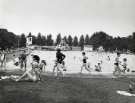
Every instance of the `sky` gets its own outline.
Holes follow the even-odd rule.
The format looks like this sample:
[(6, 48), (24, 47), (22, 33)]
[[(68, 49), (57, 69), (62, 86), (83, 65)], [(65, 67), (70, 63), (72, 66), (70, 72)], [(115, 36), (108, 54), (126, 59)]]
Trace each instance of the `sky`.
[(19, 35), (22, 33), (29, 34), (27, 33), (32, 32), (33, 35), (37, 35), (38, 32), (40, 32), (44, 35), (45, 34), (50, 34), (50, 33), (54, 36), (59, 33), (63, 35), (69, 35), (69, 34), (73, 35), (90, 34), (90, 35), (97, 31), (104, 31), (109, 34), (113, 36), (127, 36), (132, 34), (132, 32), (135, 32), (135, 0), (0, 0), (0, 28), (5, 28), (12, 32), (13, 32)]

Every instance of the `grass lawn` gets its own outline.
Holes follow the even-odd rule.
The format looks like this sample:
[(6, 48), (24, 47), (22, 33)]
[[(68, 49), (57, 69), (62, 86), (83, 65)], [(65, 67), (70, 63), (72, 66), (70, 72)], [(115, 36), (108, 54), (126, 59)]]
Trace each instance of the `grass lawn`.
[(42, 82), (38, 82), (36, 83), (25, 81), (19, 82), (15, 82), (11, 80), (1, 80), (0, 83), (0, 103), (135, 103), (135, 97), (128, 97), (120, 95), (116, 93), (116, 90), (127, 90), (128, 86), (128, 79), (124, 78), (118, 79), (113, 80), (115, 79), (99, 78), (74, 78), (68, 77), (56, 79), (55, 77), (45, 76), (43, 76)]

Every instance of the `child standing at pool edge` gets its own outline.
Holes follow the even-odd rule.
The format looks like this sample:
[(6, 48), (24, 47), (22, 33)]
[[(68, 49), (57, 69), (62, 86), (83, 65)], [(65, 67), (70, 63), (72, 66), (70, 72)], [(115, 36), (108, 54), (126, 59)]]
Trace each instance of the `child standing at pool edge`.
[(115, 58), (114, 69), (113, 75), (118, 76), (122, 75), (121, 74), (121, 72), (120, 65), (121, 63), (119, 59), (120, 59), (120, 54), (121, 53), (117, 52), (117, 57)]
[(56, 55), (56, 59), (55, 64), (53, 70), (53, 74), (55, 71), (55, 67), (57, 69), (57, 73), (58, 75), (58, 70), (62, 75), (63, 73), (60, 68), (63, 68), (61, 69), (65, 70), (65, 64), (64, 60), (66, 56), (62, 53), (61, 54), (61, 49), (57, 49)]
[(82, 64), (80, 73), (82, 73), (83, 68), (85, 68), (85, 70), (88, 70), (86, 71), (91, 72), (89, 68), (89, 66), (87, 62), (88, 57), (86, 56), (85, 52), (82, 52), (83, 59), (82, 60), (83, 63)]

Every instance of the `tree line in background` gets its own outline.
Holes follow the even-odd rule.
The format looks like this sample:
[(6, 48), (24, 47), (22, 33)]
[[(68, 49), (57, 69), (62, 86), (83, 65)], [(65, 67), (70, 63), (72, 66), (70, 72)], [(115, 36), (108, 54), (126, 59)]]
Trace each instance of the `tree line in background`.
[[(35, 36), (30, 33), (26, 35), (32, 36), (33, 40), (33, 45), (46, 46), (55, 46), (60, 43), (61, 39), (64, 39), (66, 43), (70, 46), (79, 46), (83, 48), (85, 44), (86, 45), (92, 45), (95, 51), (98, 47), (103, 46), (104, 50), (107, 51), (113, 51), (117, 49), (117, 50), (124, 51), (130, 50), (131, 52), (135, 52), (135, 32), (133, 32), (133, 34), (126, 37), (113, 37), (106, 33), (102, 31), (98, 32), (93, 33), (90, 37), (87, 33), (86, 36), (82, 35), (79, 37), (76, 36), (72, 37), (71, 35), (65, 36), (62, 38), (60, 33), (57, 35), (56, 40), (53, 40), (52, 36), (51, 34), (47, 35), (43, 35), (40, 33), (39, 32), (37, 36)], [(17, 35), (13, 34), (15, 33), (10, 32), (6, 29), (0, 29), (0, 47), (1, 49), (5, 49), (9, 48), (10, 49), (14, 49), (20, 47), (25, 47), (26, 45), (26, 36), (25, 34)]]

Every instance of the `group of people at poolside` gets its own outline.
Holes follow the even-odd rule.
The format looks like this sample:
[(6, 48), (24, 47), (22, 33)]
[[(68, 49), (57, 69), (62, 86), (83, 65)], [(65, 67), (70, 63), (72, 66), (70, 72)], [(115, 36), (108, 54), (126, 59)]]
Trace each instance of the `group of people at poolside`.
[[(45, 71), (46, 62), (45, 60), (41, 60), (41, 63), (40, 61), (40, 57), (37, 55), (32, 55), (32, 60), (31, 67), (32, 65), (32, 69), (31, 71), (33, 72), (29, 73), (26, 69), (26, 62), (27, 62), (26, 58), (28, 54), (24, 54), (26, 53), (20, 55), (22, 56), (18, 57), (20, 58), (21, 62), (20, 61), (21, 67), (22, 69), (24, 66), (26, 73), (23, 74), (25, 75), (27, 74), (30, 78), (33, 76), (29, 74), (31, 74), (36, 75), (39, 81), (40, 79), (41, 81), (41, 72), (44, 71)], [(53, 74), (56, 74), (57, 77), (59, 73), (60, 74), (64, 76), (64, 72), (66, 71), (65, 62), (64, 60), (66, 56), (62, 53), (60, 49), (57, 49), (56, 56), (55, 65), (54, 63), (53, 70)], [(129, 72), (130, 70), (127, 66), (127, 59), (125, 58), (124, 57), (122, 63), (120, 60), (120, 54), (118, 51), (117, 56), (115, 59), (114, 68), (114, 72), (112, 73), (116, 76), (120, 76), (122, 73)], [(85, 52), (82, 52), (82, 57), (81, 62), (82, 60), (82, 64), (81, 68), (80, 73), (82, 73), (84, 69), (90, 73), (91, 73), (92, 68), (91, 67), (89, 62), (88, 61), (88, 57), (87, 57)], [(96, 64), (98, 65), (95, 65), (95, 71), (100, 72), (102, 72), (102, 66), (101, 66), (103, 62), (104, 61), (101, 61)], [(110, 57), (108, 57), (108, 60), (110, 60)], [(22, 58), (24, 58), (25, 56), (25, 59), (21, 59)], [(25, 77), (23, 76), (21, 77), (20, 78)], [(19, 79), (16, 81), (21, 80)]]
[[(119, 76), (123, 73), (130, 72), (130, 68), (129, 70), (127, 63), (127, 58), (123, 58), (123, 61), (120, 61), (120, 56), (122, 55), (118, 52), (117, 51), (117, 55), (115, 59), (114, 65), (114, 69), (113, 73), (115, 76)], [(81, 74), (84, 67), (86, 71), (87, 70), (89, 72), (91, 72), (92, 68), (90, 67), (90, 63), (87, 62), (88, 57), (86, 56), (85, 52), (82, 52), (83, 60), (82, 58), (83, 63), (81, 69)], [(98, 62), (96, 66), (95, 64), (95, 71), (100, 72), (102, 72), (102, 65), (103, 61), (102, 60)], [(110, 61), (110, 57), (108, 56), (107, 55), (107, 60)]]
[[(40, 57), (37, 55), (33, 55), (32, 53), (31, 57), (32, 55), (32, 60), (31, 67), (33, 68), (29, 69), (26, 69), (27, 65), (25, 64), (27, 64), (27, 60), (26, 59), (28, 55), (29, 54), (26, 54), (25, 52), (21, 54), (19, 58), (20, 64), (21, 69), (25, 68), (25, 72), (18, 78), (14, 80), (16, 81), (20, 81), (22, 79), (30, 80), (35, 81), (40, 81), (41, 79), (41, 75), (42, 71), (45, 71), (46, 61), (44, 60), (40, 60)], [(64, 60), (66, 56), (62, 53), (61, 54), (61, 50), (59, 49), (57, 49), (56, 56), (55, 64), (53, 69), (53, 73), (55, 73), (56, 70), (56, 72), (57, 76), (59, 71), (62, 75), (64, 73), (62, 72), (67, 70), (65, 68), (65, 64)], [(25, 60), (24, 58), (25, 56)], [(61, 70), (62, 69), (64, 70)]]
[[(41, 80), (41, 72), (44, 71), (45, 71), (46, 61), (44, 60), (40, 60), (40, 57), (37, 55), (32, 55), (32, 61), (31, 65), (32, 69), (31, 70), (27, 70), (27, 56), (30, 55), (25, 52), (27, 51), (23, 51), (18, 58), (20, 60), (16, 61), (13, 59), (14, 63), (14, 65), (18, 66), (19, 64), (21, 69), (24, 69), (25, 72), (24, 73), (22, 76), (15, 81), (19, 81), (20, 80), (27, 75), (30, 79), (35, 78), (32, 80)], [(65, 64), (64, 60), (66, 56), (61, 52), (61, 49), (57, 49), (56, 56), (55, 65), (54, 63), (53, 70), (53, 74), (57, 74), (55, 75), (58, 76), (58, 74), (62, 74), (64, 77), (64, 73), (66, 70)], [(120, 54), (118, 51), (117, 56), (115, 59), (114, 68), (114, 72), (112, 73), (116, 76), (118, 76), (122, 73), (125, 73), (126, 71), (129, 72), (129, 68), (127, 66), (127, 59), (125, 58), (124, 57), (122, 63), (120, 60)], [(82, 60), (81, 58), (82, 64), (81, 68), (80, 73), (82, 73), (84, 69), (89, 72), (90, 72), (90, 74), (92, 69), (89, 62), (88, 61), (88, 57), (87, 57), (85, 52), (82, 52)], [(100, 72), (102, 72), (102, 65), (103, 61), (98, 62), (95, 66), (94, 65), (95, 71)], [(108, 55), (108, 61), (110, 61), (110, 57)], [(1, 66), (3, 66), (3, 61), (1, 62)], [(0, 56), (1, 58), (5, 58), (3, 57), (5, 56)], [(13, 55), (13, 57), (14, 59), (15, 57), (15, 55)], [(122, 68), (120, 67), (121, 65), (122, 67)], [(4, 60), (6, 59), (2, 59)]]
[[(15, 79), (15, 81), (19, 81), (24, 78), (27, 79), (29, 79), (33, 81), (41, 80), (41, 75), (42, 71), (45, 71), (46, 61), (44, 60), (40, 60), (40, 57), (37, 55), (31, 55), (32, 57), (32, 61), (31, 66), (32, 68), (27, 70), (26, 68), (27, 66), (27, 56), (30, 54), (26, 54), (25, 50), (22, 54), (20, 54), (19, 58), (19, 62), (20, 63), (16, 62), (14, 63), (17, 67), (19, 63), (20, 65), (20, 68), (23, 69), (24, 67), (25, 71), (22, 76), (18, 77), (20, 78)], [(63, 76), (64, 76), (64, 72), (66, 71), (65, 63), (64, 59), (66, 58), (65, 53), (64, 55), (61, 51), (61, 49), (57, 49), (56, 56), (55, 64), (54, 65), (53, 70), (53, 74), (56, 74), (57, 78), (59, 73), (60, 74)], [(87, 71), (91, 72), (89, 63), (87, 61), (88, 57), (86, 56), (85, 52), (82, 52), (82, 57), (83, 55), (82, 61), (81, 72), (82, 74), (83, 69), (87, 70)]]
[[(131, 70), (128, 68), (128, 65), (127, 65), (127, 58), (123, 58), (123, 61), (122, 62), (120, 61), (120, 53), (119, 52), (117, 53), (117, 57), (115, 58), (115, 63), (114, 63), (115, 68), (114, 68), (114, 72), (113, 73), (114, 75), (119, 76), (123, 73), (128, 72)], [(120, 66), (122, 66), (120, 67)], [(122, 67), (122, 68), (121, 67)]]
[[(24, 68), (24, 73), (20, 76), (16, 78), (11, 77), (12, 79), (16, 81), (25, 80), (30, 80), (35, 82), (36, 81), (41, 81), (41, 74), (44, 70), (45, 72), (46, 65), (46, 61), (44, 60), (40, 60), (40, 57), (37, 55), (32, 54), (31, 57), (32, 55), (31, 69), (27, 69), (27, 56), (30, 55), (25, 52), (27, 51), (23, 51), (19, 56), (17, 61), (13, 59), (14, 63), (14, 65), (18, 66), (19, 64), (22, 71)], [(57, 49), (56, 56), (55, 65), (54, 63), (53, 70), (53, 74), (57, 74), (56, 75), (58, 78), (58, 74), (62, 74), (63, 77), (65, 75), (63, 74), (66, 70), (64, 59), (66, 58), (65, 53), (64, 55), (61, 51), (61, 49)], [(130, 70), (127, 65), (127, 58), (123, 58), (123, 61), (120, 61), (120, 56), (122, 55), (118, 52), (117, 51), (117, 55), (115, 59), (114, 66), (114, 70), (113, 72), (114, 76), (119, 76), (123, 73), (131, 71)], [(82, 57), (81, 62), (82, 60), (82, 64), (81, 68), (80, 73), (82, 73), (84, 69), (89, 72), (91, 72), (92, 69), (89, 62), (88, 61), (88, 57), (87, 57), (85, 52), (82, 52)], [(6, 54), (5, 52), (1, 52), (0, 55), (1, 68), (6, 66)], [(96, 64), (98, 65), (95, 65), (95, 71), (100, 72), (102, 72), (102, 66), (103, 61), (101, 61)], [(135, 89), (135, 82), (130, 81), (132, 82), (129, 85), (129, 92), (131, 92), (132, 93)], [(110, 61), (110, 57), (108, 55), (107, 60)], [(14, 58), (16, 58), (14, 54), (13, 57)]]

